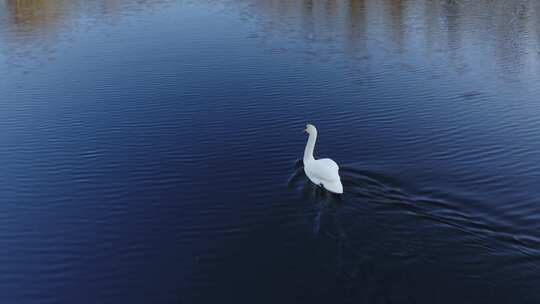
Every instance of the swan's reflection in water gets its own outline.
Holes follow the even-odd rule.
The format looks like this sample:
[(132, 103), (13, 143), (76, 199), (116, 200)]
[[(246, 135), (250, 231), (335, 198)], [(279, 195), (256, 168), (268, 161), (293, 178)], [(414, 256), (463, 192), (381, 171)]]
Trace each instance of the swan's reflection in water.
[(343, 278), (347, 280), (357, 278), (361, 269), (367, 269), (363, 266), (369, 259), (367, 253), (362, 250), (362, 246), (358, 247), (358, 244), (353, 245), (348, 234), (347, 225), (351, 225), (351, 223), (346, 224), (343, 220), (351, 210), (347, 210), (346, 205), (347, 194), (338, 195), (331, 193), (309, 181), (303, 170), (302, 162), (300, 159), (296, 164), (296, 169), (288, 183), (289, 188), (294, 190), (301, 195), (301, 200), (307, 203), (307, 207), (302, 215), (305, 219), (306, 226), (309, 230), (309, 234), (315, 250), (312, 252), (314, 260), (318, 263), (317, 267), (323, 266), (326, 272), (332, 273), (338, 278)]
[[(345, 232), (342, 228), (338, 218), (338, 213), (339, 209), (342, 205), (342, 198), (325, 190), (321, 187), (315, 185), (306, 179), (302, 192), (304, 199), (314, 203), (312, 204), (315, 215), (312, 221), (313, 223), (313, 233), (315, 237), (322, 233), (333, 238), (339, 239), (345, 236)], [(321, 226), (323, 227), (322, 232), (321, 231)]]
[[(296, 169), (288, 182), (289, 188), (300, 188), (300, 192), (304, 201), (310, 202), (315, 215), (311, 220), (313, 228), (312, 230), (315, 237), (322, 233), (327, 235), (336, 238), (340, 238), (345, 235), (337, 216), (339, 208), (342, 206), (343, 200), (343, 195), (337, 195), (329, 192), (323, 188), (310, 182), (304, 172), (302, 160), (298, 160), (295, 165)], [(331, 227), (335, 227), (328, 230), (325, 230), (326, 226)], [(323, 226), (322, 232), (321, 231), (321, 226)]]

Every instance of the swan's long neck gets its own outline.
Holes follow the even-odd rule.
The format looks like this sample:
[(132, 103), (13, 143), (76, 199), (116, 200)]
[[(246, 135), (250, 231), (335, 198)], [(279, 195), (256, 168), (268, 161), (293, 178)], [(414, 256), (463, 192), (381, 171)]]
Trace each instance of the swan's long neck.
[(311, 133), (310, 134), (305, 148), (303, 160), (305, 164), (305, 162), (310, 160), (314, 160), (314, 155), (313, 157), (315, 143), (316, 143), (317, 136), (317, 132), (316, 131)]

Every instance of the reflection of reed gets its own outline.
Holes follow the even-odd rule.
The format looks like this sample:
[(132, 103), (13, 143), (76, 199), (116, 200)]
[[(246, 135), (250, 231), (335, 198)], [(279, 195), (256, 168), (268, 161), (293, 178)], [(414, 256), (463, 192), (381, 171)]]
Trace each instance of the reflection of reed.
[[(515, 69), (511, 66), (524, 66), (532, 62), (538, 64), (540, 53), (540, 1), (520, 1), (496, 0), (492, 1), (456, 0), (306, 0), (297, 1), (277, 0), (224, 0), (232, 3), (250, 1), (249, 9), (271, 20), (272, 29), (263, 29), (263, 31), (278, 30), (281, 36), (293, 32), (309, 42), (327, 46), (331, 49), (342, 48), (345, 53), (355, 56), (373, 46), (373, 40), (377, 44), (376, 48), (383, 49), (387, 52), (422, 52), (429, 57), (443, 52), (454, 66), (466, 66), (471, 57), (471, 47), (482, 48), (481, 53), (494, 57), (489, 60), (502, 64), (504, 68)], [(0, 17), (0, 27), (11, 26), (24, 31), (25, 35), (33, 32), (53, 31), (64, 23), (66, 18), (77, 13), (104, 15), (115, 15), (122, 14), (126, 7), (151, 6), (164, 0), (152, 0), (141, 2), (133, 0), (97, 0), (93, 1), (73, 0), (0, 0)], [(223, 0), (210, 0), (218, 2)]]

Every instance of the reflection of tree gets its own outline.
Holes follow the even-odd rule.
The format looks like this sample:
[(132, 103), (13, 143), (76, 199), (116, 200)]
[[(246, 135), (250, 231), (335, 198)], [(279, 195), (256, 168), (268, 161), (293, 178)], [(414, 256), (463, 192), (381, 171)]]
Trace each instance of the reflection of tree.
[(460, 27), (461, 11), (459, 2), (451, 0), (446, 0), (446, 2), (443, 6), (443, 13), (445, 24), (447, 28), (448, 38), (447, 36), (448, 41), (447, 44), (450, 50), (459, 50), (461, 47), (461, 29)]
[(389, 15), (384, 16), (389, 22), (390, 27), (391, 25), (390, 32), (391, 38), (398, 46), (400, 53), (404, 51), (405, 41), (406, 20), (405, 19), (406, 1), (400, 0), (389, 0), (385, 2)]
[[(501, 63), (500, 67), (505, 70), (505, 74), (511, 73), (515, 68), (523, 65), (523, 56), (525, 51), (524, 47), (527, 42), (527, 30), (526, 26), (527, 20), (527, 13), (528, 8), (526, 2), (519, 1), (505, 4), (507, 13), (500, 15), (495, 26), (498, 27), (495, 48), (496, 52), (495, 53), (497, 62)], [(513, 63), (511, 65), (505, 64), (509, 62)]]
[(423, 18), (425, 21), (424, 26), (425, 30), (425, 34), (427, 53), (431, 55), (435, 51), (437, 51), (437, 39), (439, 35), (438, 30), (437, 32), (438, 26), (438, 12), (440, 8), (438, 1), (424, 0), (424, 14)]
[(463, 59), (462, 38), (462, 32), (461, 23), (463, 18), (462, 13), (461, 2), (453, 0), (445, 0), (441, 8), (443, 12), (442, 14), (444, 21), (446, 34), (446, 45), (449, 51), (450, 61), (455, 68), (462, 72), (466, 64)]
[(537, 1), (533, 10), (532, 18), (529, 28), (532, 28), (533, 35), (533, 39), (534, 43), (531, 47), (532, 48), (531, 61), (537, 65), (535, 65), (536, 69), (535, 72), (540, 76), (540, 1)]
[(362, 46), (358, 46), (358, 43), (365, 41), (366, 27), (366, 18), (365, 13), (366, 9), (365, 4), (365, 0), (348, 0), (348, 7), (347, 7), (349, 22), (350, 31), (349, 40), (349, 49), (352, 50)]

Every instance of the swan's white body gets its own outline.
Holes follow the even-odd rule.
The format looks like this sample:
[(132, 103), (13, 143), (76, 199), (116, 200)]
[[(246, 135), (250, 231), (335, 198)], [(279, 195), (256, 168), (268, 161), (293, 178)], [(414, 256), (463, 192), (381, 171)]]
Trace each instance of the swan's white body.
[(332, 160), (327, 158), (325, 159), (314, 159), (313, 153), (315, 144), (317, 137), (317, 131), (314, 125), (308, 124), (305, 130), (309, 135), (309, 137), (305, 148), (303, 160), (304, 166), (304, 170), (307, 176), (313, 183), (322, 187), (331, 192), (339, 194), (343, 193), (343, 187), (340, 178), (338, 165)]

